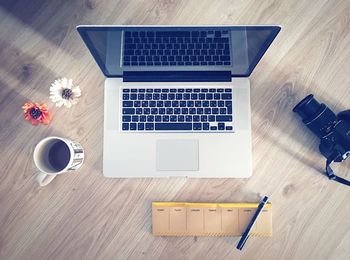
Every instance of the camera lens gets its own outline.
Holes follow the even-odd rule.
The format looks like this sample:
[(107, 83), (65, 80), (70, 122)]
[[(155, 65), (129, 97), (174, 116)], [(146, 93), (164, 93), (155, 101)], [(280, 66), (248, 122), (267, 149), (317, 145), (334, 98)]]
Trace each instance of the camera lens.
[(314, 95), (310, 94), (301, 101), (294, 107), (293, 112), (295, 112), (299, 114), (299, 115), (302, 119), (306, 119), (311, 117), (320, 109), (321, 105), (321, 104), (317, 102), (317, 100), (312, 96)]
[(328, 134), (332, 130), (334, 125), (337, 120), (336, 116), (325, 104), (321, 104), (316, 100), (312, 94), (310, 94), (302, 100), (293, 108), (293, 112), (295, 112), (303, 119), (303, 123), (315, 134), (320, 138)]

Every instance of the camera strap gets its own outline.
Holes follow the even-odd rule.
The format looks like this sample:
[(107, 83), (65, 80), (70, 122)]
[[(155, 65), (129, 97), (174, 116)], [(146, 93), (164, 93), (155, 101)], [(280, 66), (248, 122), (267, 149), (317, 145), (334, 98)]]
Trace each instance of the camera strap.
[(342, 156), (338, 153), (334, 153), (331, 157), (332, 158), (327, 159), (326, 164), (326, 173), (329, 179), (332, 180), (336, 181), (345, 185), (350, 186), (350, 181), (349, 181), (334, 174), (334, 173), (330, 166), (339, 156)]

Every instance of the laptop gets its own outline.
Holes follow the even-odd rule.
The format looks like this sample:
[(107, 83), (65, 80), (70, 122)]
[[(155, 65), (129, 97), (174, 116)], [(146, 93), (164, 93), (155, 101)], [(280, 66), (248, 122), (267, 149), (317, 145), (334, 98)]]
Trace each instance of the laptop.
[(107, 177), (123, 178), (140, 177), (181, 177), (204, 178), (246, 178), (252, 175), (251, 113), (250, 106), (250, 75), (279, 32), (280, 26), (85, 26), (76, 27), (83, 40), (106, 78), (104, 85), (104, 123), (103, 152), (103, 175)]

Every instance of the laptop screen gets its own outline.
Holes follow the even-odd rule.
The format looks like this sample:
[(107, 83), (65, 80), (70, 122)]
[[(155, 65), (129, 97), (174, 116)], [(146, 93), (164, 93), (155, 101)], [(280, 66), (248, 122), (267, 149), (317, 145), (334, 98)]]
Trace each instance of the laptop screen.
[(201, 71), (220, 71), (230, 72), (232, 77), (246, 77), (250, 75), (280, 30), (279, 26), (180, 26), (78, 26), (78, 31), (105, 76), (110, 77), (123, 77), (125, 72), (153, 72), (162, 71), (167, 72), (178, 71), (182, 72)]

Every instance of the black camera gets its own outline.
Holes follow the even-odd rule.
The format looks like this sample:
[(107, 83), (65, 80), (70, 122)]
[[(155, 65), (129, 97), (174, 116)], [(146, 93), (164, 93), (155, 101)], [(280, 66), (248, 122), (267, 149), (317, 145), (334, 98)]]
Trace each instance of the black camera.
[(322, 155), (326, 157), (326, 174), (331, 179), (350, 186), (350, 182), (335, 175), (329, 165), (333, 162), (340, 162), (346, 159), (350, 154), (350, 110), (348, 110), (341, 112), (337, 115), (324, 104), (320, 104), (311, 93), (301, 101), (293, 108), (293, 112), (297, 112), (303, 120), (303, 123), (316, 135), (320, 138), (320, 142), (319, 149)]

